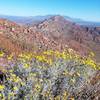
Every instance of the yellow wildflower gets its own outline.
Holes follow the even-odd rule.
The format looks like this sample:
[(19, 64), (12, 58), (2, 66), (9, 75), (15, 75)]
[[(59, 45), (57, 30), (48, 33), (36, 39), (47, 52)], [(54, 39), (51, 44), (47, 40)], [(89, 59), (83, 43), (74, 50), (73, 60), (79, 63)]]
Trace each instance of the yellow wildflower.
[(47, 50), (49, 51), (44, 51), (43, 54), (50, 55), (51, 55), (55, 52), (51, 50)]
[(4, 56), (4, 52), (0, 51), (0, 57), (3, 57)]
[(25, 55), (24, 54), (24, 58), (28, 60), (32, 59), (31, 58), (31, 55), (29, 54)]
[(63, 59), (66, 59), (66, 54), (67, 53), (63, 52), (62, 51), (61, 56)]
[(36, 59), (40, 61), (44, 61), (43, 60), (42, 56), (36, 56)]
[(4, 90), (5, 86), (4, 85), (0, 85), (0, 91)]
[(2, 94), (0, 92), (0, 97), (2, 97)]
[(20, 54), (19, 57), (20, 58), (27, 60), (30, 60), (32, 56), (32, 54), (24, 53), (22, 54)]
[(8, 60), (12, 60), (13, 56), (13, 54), (9, 55), (7, 58)]
[(21, 85), (24, 86), (25, 84), (25, 82), (21, 82)]
[(37, 92), (41, 90), (41, 85), (40, 84), (36, 84), (35, 87), (35, 89)]
[(61, 57), (61, 53), (59, 51), (55, 51), (55, 53), (56, 57), (60, 58)]
[(29, 64), (25, 63), (24, 66), (24, 68), (29, 68)]
[(14, 78), (13, 81), (17, 83), (21, 81), (22, 80), (18, 77)]
[(18, 91), (18, 87), (15, 86), (13, 89), (15, 90), (13, 91)]
[(11, 75), (14, 79), (16, 76), (15, 74), (11, 74)]
[(48, 59), (46, 62), (51, 65), (52, 65), (53, 62), (52, 59)]
[(89, 65), (95, 69), (96, 69), (96, 65), (94, 61), (92, 59), (88, 58), (85, 62), (88, 66)]

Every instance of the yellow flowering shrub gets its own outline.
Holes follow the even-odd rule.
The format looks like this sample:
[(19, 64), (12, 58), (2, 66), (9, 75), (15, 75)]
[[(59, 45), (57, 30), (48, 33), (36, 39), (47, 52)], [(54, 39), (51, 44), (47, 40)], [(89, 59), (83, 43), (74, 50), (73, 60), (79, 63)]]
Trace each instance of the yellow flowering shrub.
[(85, 62), (85, 64), (89, 65), (95, 69), (96, 69), (96, 65), (97, 66), (94, 61), (90, 58), (87, 58)]
[[(40, 52), (42, 53), (31, 53), (25, 52), (20, 54), (16, 59), (16, 61), (13, 60), (14, 56), (13, 58), (14, 55), (10, 54), (12, 55), (7, 56), (7, 60), (9, 60), (9, 64), (6, 66), (10, 66), (9, 67), (7, 70), (6, 76), (6, 80), (3, 85), (0, 85), (0, 91), (2, 91), (2, 93), (0, 96), (1, 97), (0, 99), (3, 100), (3, 97), (5, 97), (5, 100), (9, 98), (9, 100), (14, 100), (16, 97), (16, 100), (24, 99), (27, 100), (28, 98), (31, 100), (37, 100), (38, 98), (42, 100), (67, 100), (67, 99), (71, 100), (75, 100), (73, 96), (78, 97), (76, 96), (71, 94), (71, 92), (76, 93), (76, 90), (79, 91), (78, 88), (80, 88), (87, 83), (92, 74), (91, 72), (95, 73), (100, 67), (97, 67), (97, 64), (92, 60), (90, 56), (86, 58), (87, 57), (82, 57), (74, 52), (72, 49), (68, 49), (61, 52), (56, 50), (56, 51), (51, 50)], [(93, 56), (93, 53), (91, 53), (91, 56)], [(24, 98), (20, 98), (20, 96), (22, 97)], [(3, 56), (3, 54), (0, 55)], [(1, 70), (3, 67), (2, 65), (2, 67)]]

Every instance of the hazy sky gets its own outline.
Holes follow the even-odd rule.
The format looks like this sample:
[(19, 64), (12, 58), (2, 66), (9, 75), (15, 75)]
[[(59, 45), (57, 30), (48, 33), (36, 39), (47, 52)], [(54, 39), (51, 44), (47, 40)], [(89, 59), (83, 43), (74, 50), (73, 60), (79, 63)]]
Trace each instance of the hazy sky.
[(0, 0), (0, 14), (10, 15), (25, 16), (31, 16), (42, 15), (55, 14), (66, 15), (71, 17), (80, 18), (85, 20), (94, 21), (99, 21), (100, 23), (100, 0)]

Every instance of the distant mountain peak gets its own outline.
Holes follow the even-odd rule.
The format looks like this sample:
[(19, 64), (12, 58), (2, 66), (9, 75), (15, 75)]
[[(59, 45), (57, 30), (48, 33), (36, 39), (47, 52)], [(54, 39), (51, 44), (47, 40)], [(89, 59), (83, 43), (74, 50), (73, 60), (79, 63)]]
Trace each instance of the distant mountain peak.
[(51, 18), (55, 20), (64, 19), (64, 17), (60, 15), (55, 15), (51, 17)]
[[(50, 19), (53, 21), (59, 22), (57, 21), (64, 22), (71, 22), (63, 17), (64, 16), (58, 15), (54, 15), (56, 16), (52, 16)], [(49, 19), (48, 18), (48, 20), (49, 20)]]

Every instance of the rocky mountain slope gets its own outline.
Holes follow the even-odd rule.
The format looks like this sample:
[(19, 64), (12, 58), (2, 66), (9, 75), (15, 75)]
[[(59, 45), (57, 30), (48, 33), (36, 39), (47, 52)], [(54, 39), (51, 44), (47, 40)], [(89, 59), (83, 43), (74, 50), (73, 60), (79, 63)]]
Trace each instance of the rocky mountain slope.
[[(84, 26), (84, 27), (69, 21), (68, 21), (61, 16), (54, 16), (36, 25), (26, 26), (19, 25), (11, 21), (4, 19), (0, 19), (0, 38), (5, 37), (5, 39), (0, 39), (1, 46), (3, 45), (3, 48), (8, 48), (7, 45), (3, 44), (2, 45), (3, 41), (9, 44), (10, 44), (9, 46), (10, 50), (9, 51), (13, 50), (13, 51), (17, 51), (30, 50), (30, 51), (34, 49), (32, 48), (39, 48), (39, 51), (50, 49), (56, 50), (56, 49), (61, 51), (62, 50), (69, 47), (75, 50), (75, 51), (83, 56), (85, 56), (89, 54), (89, 52), (93, 51), (94, 52), (96, 56), (95, 56), (97, 61), (99, 61), (100, 49), (100, 27), (88, 27)], [(12, 48), (12, 47), (16, 49), (14, 50)], [(9, 40), (10, 42), (6, 42), (7, 41)], [(17, 45), (18, 47), (18, 48), (16, 47)]]
[(45, 35), (46, 37), (51, 38), (55, 41), (64, 45), (66, 44), (70, 47), (74, 49), (74, 50), (79, 52), (83, 55), (84, 55), (91, 51), (92, 49), (94, 53), (95, 52), (97, 60), (98, 59), (100, 58), (98, 58), (100, 54), (100, 27), (91, 27), (81, 26), (72, 22), (70, 22), (65, 19), (61, 16), (55, 16), (45, 21), (40, 24), (39, 24), (36, 26), (34, 26), (35, 30), (36, 28), (38, 32), (39, 31)]

